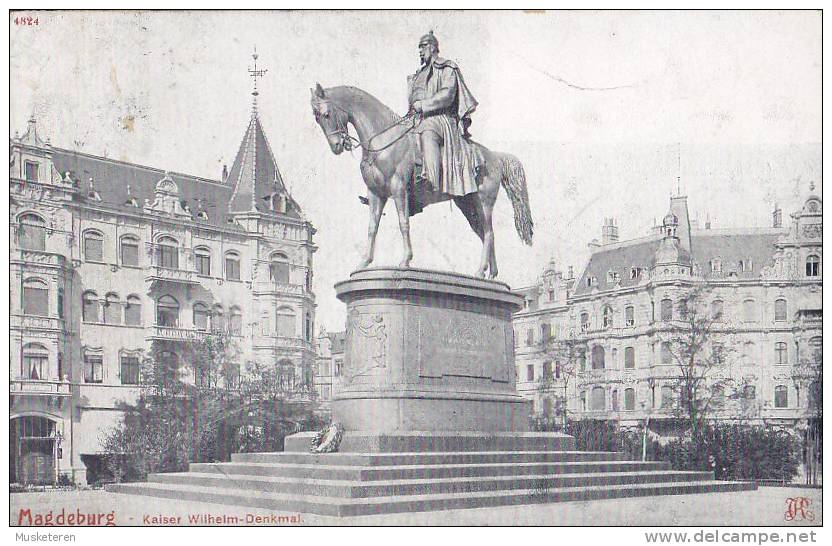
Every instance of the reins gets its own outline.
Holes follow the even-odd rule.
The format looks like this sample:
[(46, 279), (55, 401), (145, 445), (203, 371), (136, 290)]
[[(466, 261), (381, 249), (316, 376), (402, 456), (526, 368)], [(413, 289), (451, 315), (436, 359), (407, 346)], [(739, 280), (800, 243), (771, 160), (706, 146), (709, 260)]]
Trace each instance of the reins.
[[(386, 127), (369, 138), (365, 143), (349, 134), (348, 128), (340, 129), (326, 133), (327, 136), (333, 135), (337, 134), (349, 141), (357, 144), (368, 153), (376, 153), (381, 152), (391, 147), (413, 130), (416, 126), (419, 115), (415, 112), (410, 112), (400, 119)], [(410, 126), (405, 129), (400, 135), (390, 142), (379, 148), (371, 148), (370, 145), (373, 140), (392, 129), (405, 123), (410, 121)], [(348, 116), (350, 114), (335, 103), (329, 103)]]

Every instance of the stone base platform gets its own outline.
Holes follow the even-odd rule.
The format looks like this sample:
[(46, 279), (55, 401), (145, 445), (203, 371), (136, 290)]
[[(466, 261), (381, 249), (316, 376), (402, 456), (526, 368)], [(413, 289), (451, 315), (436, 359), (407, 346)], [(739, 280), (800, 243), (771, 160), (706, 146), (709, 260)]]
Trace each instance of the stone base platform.
[(654, 495), (681, 494), (757, 489), (755, 483), (715, 481), (711, 472), (672, 471), (667, 463), (626, 460), (622, 453), (574, 451), (574, 439), (560, 434), (538, 433), (394, 433), (390, 434), (346, 432), (338, 454), (309, 454), (310, 432), (287, 436), (285, 452), (234, 454), (231, 462), (190, 464), (190, 472), (149, 475), (147, 483), (115, 484), (106, 487), (109, 491), (154, 497), (227, 504), (236, 506), (336, 516), (344, 516), (532, 504)]

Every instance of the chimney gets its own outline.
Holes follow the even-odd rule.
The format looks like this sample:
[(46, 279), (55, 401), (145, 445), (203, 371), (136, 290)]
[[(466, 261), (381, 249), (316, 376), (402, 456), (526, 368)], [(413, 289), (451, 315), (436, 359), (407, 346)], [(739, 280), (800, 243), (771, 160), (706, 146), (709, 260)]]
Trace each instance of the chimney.
[(709, 213), (706, 217), (705, 228), (706, 230), (710, 230), (711, 228), (711, 223), (709, 215)]
[(573, 279), (574, 277), (574, 270), (572, 265), (568, 266), (567, 278), (569, 279)]
[(773, 217), (772, 224), (774, 228), (782, 228), (782, 211), (775, 202), (775, 207), (771, 217)]
[(602, 236), (601, 241), (603, 245), (614, 243), (618, 241), (618, 227), (615, 218), (609, 217), (611, 218), (604, 218), (604, 223), (602, 227)]
[(224, 183), (228, 176), (228, 172), (227, 165), (225, 164), (223, 165), (222, 174), (222, 183), (223, 181)]

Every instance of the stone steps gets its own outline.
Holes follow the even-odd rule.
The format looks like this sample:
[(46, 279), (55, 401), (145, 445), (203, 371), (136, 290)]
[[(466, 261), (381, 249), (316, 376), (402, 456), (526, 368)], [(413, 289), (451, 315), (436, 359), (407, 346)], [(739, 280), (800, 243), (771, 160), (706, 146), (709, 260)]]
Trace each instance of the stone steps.
[(232, 505), (241, 507), (336, 516), (354, 516), (376, 514), (533, 504), (659, 495), (738, 491), (754, 489), (756, 484), (745, 482), (726, 482), (710, 480), (701, 480), (690, 482), (669, 482), (608, 485), (490, 491), (410, 495), (349, 499), (320, 496), (295, 495), (243, 489), (161, 483), (114, 484), (107, 487), (109, 491), (155, 497)]
[(201, 473), (214, 473), (226, 475), (242, 475), (361, 481), (414, 479), (435, 479), (459, 477), (512, 476), (551, 474), (666, 470), (670, 468), (669, 462), (612, 461), (540, 462), (522, 462), (466, 464), (418, 464), (395, 466), (364, 466), (285, 463), (250, 463), (246, 462), (212, 463), (195, 463), (190, 465), (190, 471)]
[(704, 481), (714, 479), (711, 472), (650, 471), (646, 472), (609, 472), (550, 475), (546, 474), (518, 476), (475, 477), (405, 480), (382, 480), (357, 482), (349, 480), (329, 480), (216, 474), (190, 472), (184, 473), (153, 474), (148, 476), (148, 482), (155, 483), (197, 486), (224, 489), (234, 489), (295, 495), (349, 498), (362, 498), (472, 492), (515, 490), (519, 489), (542, 490), (567, 487)]
[(267, 463), (276, 464), (289, 463), (300, 464), (374, 466), (460, 464), (512, 463), (521, 462), (568, 462), (591, 461), (616, 461), (627, 460), (627, 454), (622, 452), (551, 451), (483, 451), (479, 452), (409, 453), (343, 453), (315, 454), (307, 452), (237, 453), (232, 455), (232, 462), (241, 463)]

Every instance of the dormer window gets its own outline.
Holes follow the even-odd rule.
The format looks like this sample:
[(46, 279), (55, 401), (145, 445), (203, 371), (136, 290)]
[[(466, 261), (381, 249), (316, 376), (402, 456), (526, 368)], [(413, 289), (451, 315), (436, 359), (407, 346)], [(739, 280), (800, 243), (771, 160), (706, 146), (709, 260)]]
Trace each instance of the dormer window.
[(597, 285), (597, 277), (593, 276), (587, 276), (586, 281), (587, 288), (588, 287), (598, 286)]
[(204, 210), (198, 210), (196, 214), (196, 218), (206, 220), (208, 220), (208, 215), (206, 211)]
[(26, 181), (32, 181), (36, 182), (40, 178), (38, 177), (39, 171), (39, 164), (35, 162), (31, 161), (25, 161), (24, 166), (24, 175)]
[(710, 261), (711, 271), (713, 273), (721, 273), (722, 271), (722, 265), (721, 260), (717, 259), (713, 259)]
[(610, 284), (617, 284), (620, 280), (620, 275), (618, 272), (614, 271), (608, 271), (607, 274), (607, 282)]
[(630, 278), (634, 280), (640, 277), (642, 273), (642, 268), (638, 267), (632, 267), (630, 270)]

